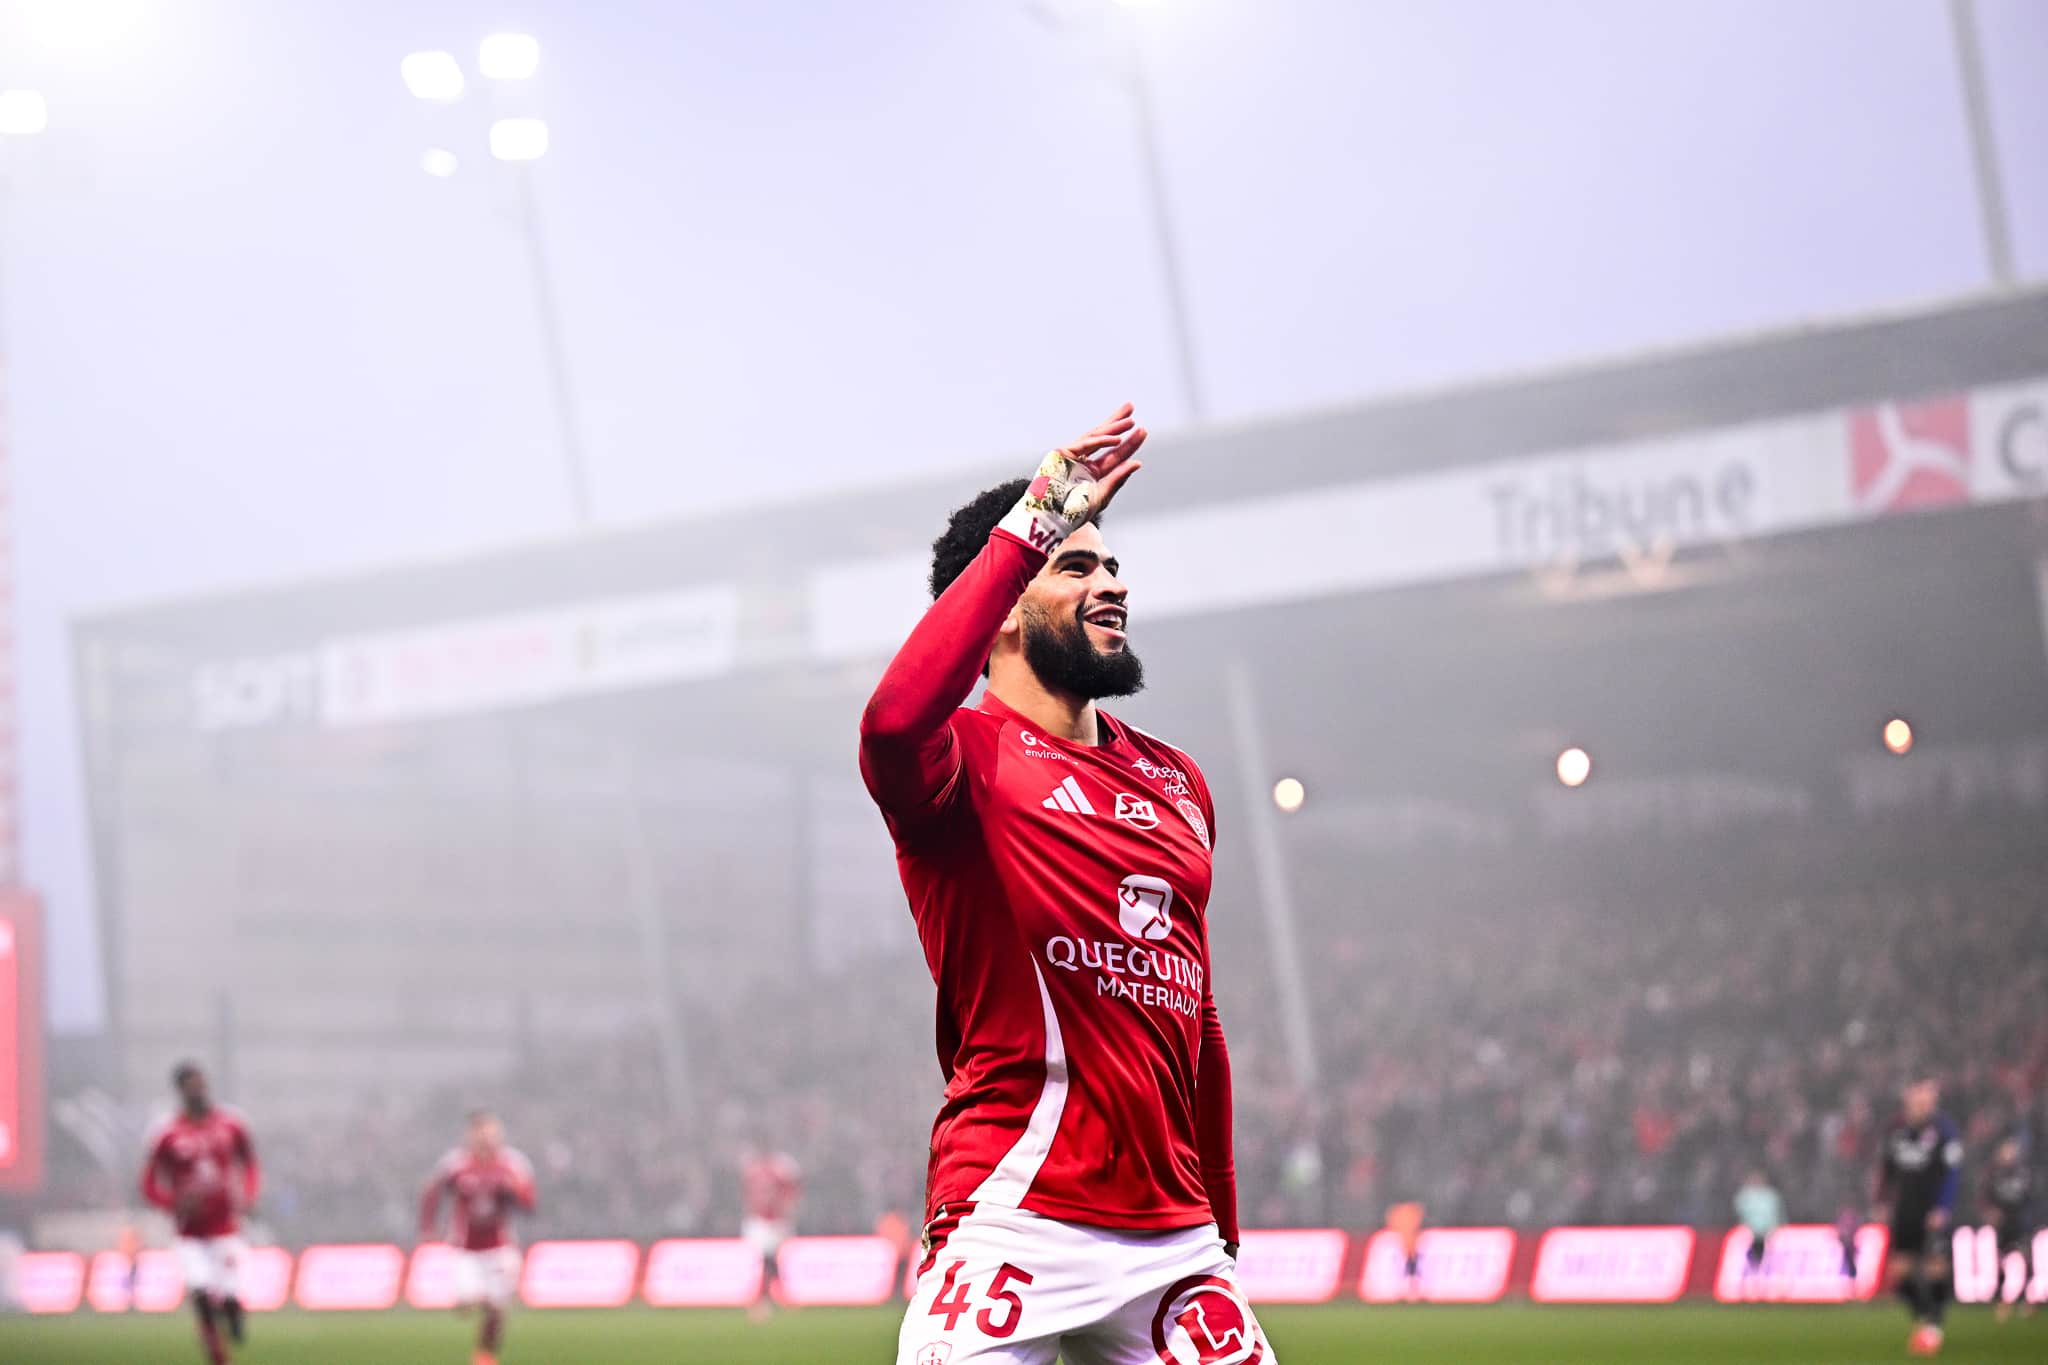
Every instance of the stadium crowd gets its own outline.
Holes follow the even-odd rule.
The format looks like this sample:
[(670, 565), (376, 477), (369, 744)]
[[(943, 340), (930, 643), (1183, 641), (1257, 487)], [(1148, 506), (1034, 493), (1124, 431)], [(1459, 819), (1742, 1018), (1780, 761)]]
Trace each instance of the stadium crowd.
[(1648, 903), (1634, 896), (1593, 903), (1333, 919), (1312, 966), (1327, 1104), (1315, 1106), (1263, 1050), (1238, 1069), (1239, 1157), (1248, 1223), (1372, 1225), (1390, 1201), (1424, 1199), (1435, 1221), (1478, 1224), (1725, 1223), (1731, 1194), (1749, 1167), (1762, 1167), (1784, 1192), (1794, 1219), (1831, 1222), (1845, 1205), (1869, 1208), (1878, 1138), (1906, 1077), (1934, 1074), (1973, 1151), (2012, 1131), (2038, 1133), (2048, 1116), (2048, 943), (2041, 934), (2048, 888), (2036, 874), (1915, 888), (1862, 889), (1763, 901)]
[[(1308, 987), (1322, 1086), (1297, 1085), (1255, 972), (1222, 972), (1235, 1070), (1240, 1193), (1246, 1226), (1376, 1225), (1390, 1203), (1419, 1198), (1435, 1223), (1726, 1222), (1730, 1193), (1754, 1164), (1772, 1174), (1796, 1219), (1831, 1221), (1845, 1205), (1867, 1206), (1876, 1140), (1903, 1077), (1935, 1073), (1974, 1153), (2008, 1131), (2042, 1132), (2048, 1121), (2048, 882), (2018, 873), (1916, 888), (1856, 889), (1795, 898), (1654, 904), (1623, 895), (1584, 903), (1434, 905), (1426, 916), (1320, 901)], [(729, 1017), (697, 1012), (687, 1021), (688, 1092), (672, 1101), (651, 1036), (543, 1052), (483, 1089), (367, 1099), (344, 1120), (296, 1123), (251, 1115), (269, 1178), (262, 1219), (283, 1242), (412, 1236), (420, 1183), (474, 1104), (492, 1103), (536, 1166), (542, 1199), (533, 1235), (730, 1235), (739, 1225), (737, 1169), (750, 1145), (789, 1151), (805, 1172), (800, 1226), (810, 1231), (866, 1231), (891, 1211), (917, 1221), (927, 1129), (940, 1089), (921, 963), (902, 963), (899, 992), (813, 981), (762, 987)]]

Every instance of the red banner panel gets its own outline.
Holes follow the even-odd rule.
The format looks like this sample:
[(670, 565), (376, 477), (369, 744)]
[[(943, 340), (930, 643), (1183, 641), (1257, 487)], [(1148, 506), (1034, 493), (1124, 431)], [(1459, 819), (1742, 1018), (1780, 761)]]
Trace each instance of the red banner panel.
[(1530, 1293), (1537, 1302), (1586, 1303), (1663, 1303), (1678, 1300), (1686, 1287), (1696, 1240), (1694, 1230), (1684, 1227), (1636, 1227), (1632, 1228), (1557, 1228), (1545, 1233), (1539, 1247)]
[(878, 1236), (821, 1236), (791, 1238), (782, 1245), (778, 1259), (781, 1301), (795, 1305), (870, 1305), (885, 1302), (893, 1296), (899, 1253), (892, 1241)]
[(407, 1257), (399, 1247), (388, 1244), (355, 1244), (347, 1245), (318, 1245), (306, 1248), (299, 1260), (295, 1301), (307, 1310), (383, 1310), (396, 1304)]
[(138, 1256), (131, 1284), (134, 1310), (146, 1312), (170, 1312), (181, 1306), (185, 1294), (182, 1270), (174, 1253), (168, 1250), (153, 1249), (144, 1251)]
[(764, 1269), (759, 1252), (741, 1239), (673, 1239), (656, 1243), (649, 1252), (642, 1295), (646, 1302), (657, 1307), (731, 1307), (752, 1304), (759, 1296)]
[(1952, 1249), (1956, 1299), (1962, 1303), (1989, 1303), (2000, 1300), (2010, 1302), (2022, 1296), (2032, 1304), (2048, 1303), (2048, 1228), (2036, 1232), (2031, 1250), (2031, 1272), (2018, 1252), (2002, 1257), (1998, 1253), (1995, 1231), (1988, 1227), (1963, 1227), (1954, 1231)]
[(41, 967), (40, 904), (34, 896), (17, 890), (0, 891), (0, 1190), (34, 1191), (42, 1179), (43, 1108)]
[(1338, 1229), (1294, 1229), (1290, 1230), (1246, 1230), (1242, 1235), (1235, 1276), (1246, 1297), (1258, 1303), (1322, 1303), (1333, 1299), (1339, 1291), (1350, 1238)]
[(532, 1308), (587, 1308), (624, 1306), (634, 1295), (640, 1255), (637, 1244), (624, 1240), (591, 1241), (547, 1241), (535, 1243), (526, 1254), (520, 1289), (521, 1299)]
[(144, 1250), (133, 1265), (125, 1255), (111, 1251), (97, 1253), (91, 1258), (85, 1299), (97, 1312), (116, 1313), (129, 1311), (166, 1312), (181, 1306), (184, 1292), (182, 1276), (173, 1253), (166, 1250)]
[(284, 1308), (289, 1297), (294, 1259), (289, 1251), (276, 1247), (250, 1247), (242, 1259), (240, 1270), (241, 1299), (247, 1309), (257, 1312), (269, 1312)]
[(74, 1312), (82, 1301), (86, 1280), (87, 1266), (84, 1257), (68, 1252), (47, 1252), (43, 1253), (24, 1253), (16, 1259), (14, 1270), (15, 1297), (23, 1310), (36, 1314), (59, 1314)]
[(422, 1242), (412, 1253), (406, 1278), (405, 1299), (411, 1307), (427, 1310), (442, 1310), (454, 1307), (456, 1300), (455, 1266), (458, 1251), (446, 1242)]
[(1855, 1237), (1854, 1278), (1844, 1275), (1844, 1253), (1835, 1227), (1827, 1225), (1786, 1225), (1770, 1236), (1761, 1266), (1751, 1272), (1747, 1256), (1753, 1239), (1747, 1228), (1735, 1228), (1724, 1237), (1714, 1282), (1714, 1299), (1724, 1303), (1753, 1301), (1810, 1303), (1870, 1300), (1878, 1288), (1888, 1244), (1888, 1231), (1883, 1225), (1870, 1224), (1859, 1229)]
[(95, 1254), (89, 1263), (85, 1300), (96, 1312), (115, 1313), (127, 1311), (130, 1302), (129, 1261), (121, 1253), (108, 1251)]
[(1421, 1232), (1418, 1244), (1418, 1284), (1410, 1286), (1401, 1238), (1394, 1232), (1383, 1228), (1369, 1239), (1357, 1291), (1366, 1302), (1387, 1303), (1415, 1300), (1439, 1303), (1491, 1303), (1505, 1295), (1516, 1247), (1516, 1232), (1506, 1228), (1428, 1228)]

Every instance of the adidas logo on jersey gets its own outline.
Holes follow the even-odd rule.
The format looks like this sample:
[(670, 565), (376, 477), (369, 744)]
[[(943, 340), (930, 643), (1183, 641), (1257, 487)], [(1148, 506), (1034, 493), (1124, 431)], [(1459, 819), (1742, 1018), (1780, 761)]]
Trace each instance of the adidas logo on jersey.
[(1059, 810), (1071, 814), (1092, 816), (1097, 813), (1076, 779), (1070, 775), (1063, 780), (1041, 804), (1045, 808)]

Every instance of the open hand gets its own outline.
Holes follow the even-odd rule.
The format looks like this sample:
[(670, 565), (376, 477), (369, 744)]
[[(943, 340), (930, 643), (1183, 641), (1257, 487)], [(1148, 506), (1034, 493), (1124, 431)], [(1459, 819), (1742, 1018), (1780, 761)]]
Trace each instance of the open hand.
[(1135, 424), (1133, 404), (1125, 402), (1110, 417), (1080, 438), (1059, 448), (1060, 452), (1087, 471), (1094, 481), (1085, 489), (1090, 516), (1099, 514), (1108, 504), (1125, 481), (1142, 467), (1142, 462), (1133, 458), (1148, 436), (1147, 430)]

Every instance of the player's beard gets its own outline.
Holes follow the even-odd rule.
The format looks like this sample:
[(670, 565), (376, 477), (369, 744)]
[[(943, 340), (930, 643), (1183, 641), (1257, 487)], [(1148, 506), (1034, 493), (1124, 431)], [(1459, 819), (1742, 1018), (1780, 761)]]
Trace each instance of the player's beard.
[(1133, 695), (1143, 689), (1143, 665), (1126, 640), (1122, 649), (1110, 653), (1096, 648), (1081, 617), (1088, 604), (1082, 603), (1070, 618), (1060, 618), (1027, 604), (1023, 613), (1023, 642), (1026, 661), (1045, 687), (1089, 701)]

